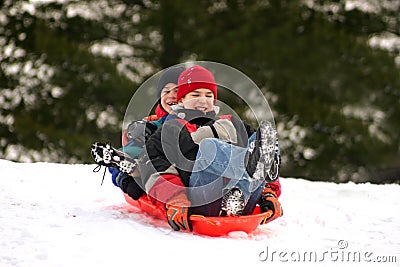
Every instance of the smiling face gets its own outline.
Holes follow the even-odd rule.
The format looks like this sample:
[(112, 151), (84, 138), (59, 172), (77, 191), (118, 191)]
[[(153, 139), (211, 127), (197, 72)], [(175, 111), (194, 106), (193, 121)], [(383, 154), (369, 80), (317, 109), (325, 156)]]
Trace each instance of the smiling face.
[(179, 104), (183, 106), (183, 107), (187, 109), (198, 110), (204, 112), (204, 113), (209, 112), (213, 110), (214, 102), (214, 96), (213, 92), (209, 89), (201, 88), (199, 88), (188, 93), (179, 100)]
[(171, 106), (175, 105), (177, 104), (176, 100), (177, 90), (177, 85), (174, 83), (167, 83), (164, 87), (161, 92), (161, 105), (166, 112), (171, 113)]

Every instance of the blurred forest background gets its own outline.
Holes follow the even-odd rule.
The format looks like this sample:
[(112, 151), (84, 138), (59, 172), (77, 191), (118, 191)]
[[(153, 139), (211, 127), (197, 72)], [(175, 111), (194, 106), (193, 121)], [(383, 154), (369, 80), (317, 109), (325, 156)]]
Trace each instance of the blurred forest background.
[[(382, 183), (400, 181), (400, 1), (396, 0), (202, 0), (189, 1), (185, 0), (154, 1), (102, 0), (84, 1), (62, 0), (33, 1), (0, 0), (0, 158), (18, 161), (49, 161), (67, 163), (92, 163), (89, 148), (92, 141), (109, 140), (114, 144), (120, 144), (120, 131), (125, 110), (131, 97), (142, 82), (163, 68), (186, 61), (201, 60), (214, 61), (232, 66), (249, 76), (264, 92), (274, 113), (282, 151), (282, 176), (340, 182), (350, 181)], [(230, 104), (239, 109), (239, 103), (231, 100)]]

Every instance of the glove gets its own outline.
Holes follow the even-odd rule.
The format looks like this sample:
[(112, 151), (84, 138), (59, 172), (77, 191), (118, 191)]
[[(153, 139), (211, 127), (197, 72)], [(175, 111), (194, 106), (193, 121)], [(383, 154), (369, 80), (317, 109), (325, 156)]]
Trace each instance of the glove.
[(193, 231), (191, 223), (189, 219), (190, 217), (190, 213), (189, 208), (191, 204), (184, 193), (181, 194), (174, 197), (166, 203), (166, 215), (168, 223), (175, 231), (186, 230)]
[(219, 138), (227, 142), (233, 143), (237, 143), (237, 135), (236, 130), (233, 124), (230, 120), (226, 119), (219, 119), (211, 126), (210, 127), (214, 126)]
[(137, 200), (143, 195), (144, 191), (141, 186), (140, 186), (136, 180), (136, 178), (131, 176), (126, 173), (120, 172), (118, 169), (110, 167), (108, 169), (109, 171), (112, 175), (112, 181), (114, 185), (120, 188), (123, 192), (128, 194), (129, 196), (135, 200)]
[(122, 177), (118, 177), (121, 173), (117, 168), (109, 167), (108, 166), (108, 171), (111, 173), (112, 177), (112, 181), (115, 186), (120, 187), (121, 187), (118, 180), (120, 180), (118, 179)]
[(122, 189), (123, 189), (123, 184), (125, 179), (129, 177), (132, 177), (128, 174), (120, 171), (116, 168), (110, 167), (108, 169), (109, 171), (112, 175), (112, 181), (114, 185)]
[(262, 212), (273, 211), (272, 216), (269, 215), (262, 220), (260, 224), (265, 224), (283, 215), (283, 211), (280, 203), (274, 191), (267, 185), (266, 186), (263, 191), (259, 204), (261, 211)]
[(237, 135), (236, 130), (233, 124), (230, 120), (226, 119), (217, 119), (212, 125), (200, 127), (196, 132), (191, 133), (192, 141), (193, 139), (194, 143), (199, 144), (203, 139), (208, 138), (218, 138), (224, 141), (232, 143), (237, 143)]

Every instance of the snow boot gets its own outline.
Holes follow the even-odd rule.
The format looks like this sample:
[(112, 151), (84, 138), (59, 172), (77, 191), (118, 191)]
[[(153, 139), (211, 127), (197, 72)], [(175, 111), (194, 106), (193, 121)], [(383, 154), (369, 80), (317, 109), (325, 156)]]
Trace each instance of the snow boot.
[(116, 168), (122, 172), (129, 174), (134, 172), (137, 166), (137, 162), (127, 154), (114, 148), (109, 144), (97, 142), (91, 145), (91, 154), (95, 162), (99, 165), (109, 167)]
[(274, 160), (274, 156), (276, 152), (277, 137), (277, 133), (273, 126), (270, 122), (262, 122), (256, 132), (256, 138), (254, 142), (254, 147), (250, 148), (246, 156), (247, 163), (246, 166), (246, 170), (250, 177), (260, 180), (264, 179), (268, 182), (273, 182), (278, 178), (275, 176), (270, 176), (269, 172)]
[(243, 194), (239, 188), (233, 188), (227, 192), (223, 197), (222, 199), (220, 216), (240, 216), (242, 213), (244, 209), (245, 205), (244, 195)]

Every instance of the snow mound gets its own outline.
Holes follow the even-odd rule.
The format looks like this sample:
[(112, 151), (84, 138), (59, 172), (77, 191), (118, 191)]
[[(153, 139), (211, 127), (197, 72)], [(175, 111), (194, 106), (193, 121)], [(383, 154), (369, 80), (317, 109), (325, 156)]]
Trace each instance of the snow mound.
[(298, 266), (308, 266), (317, 264), (323, 266), (364, 266), (367, 261), (369, 266), (400, 266), (400, 189), (400, 185), (342, 184), (309, 181), (291, 178), (281, 178), (282, 190), (281, 201), (285, 215), (267, 225), (261, 226), (252, 233), (234, 232), (225, 237), (213, 238), (189, 233), (175, 232), (163, 221), (150, 217), (126, 203), (119, 189), (112, 185), (109, 173), (101, 187), (102, 173), (93, 173), (94, 165), (70, 165), (50, 163), (16, 163), (0, 159), (0, 165), (2, 176), (0, 180), (0, 266), (39, 266), (140, 266), (145, 263), (154, 266), (169, 266), (177, 263), (192, 266), (266, 266), (271, 263), (275, 266), (287, 266), (294, 263)]

